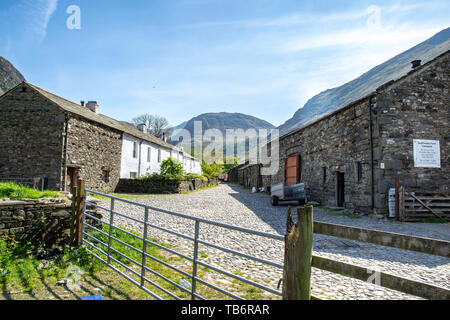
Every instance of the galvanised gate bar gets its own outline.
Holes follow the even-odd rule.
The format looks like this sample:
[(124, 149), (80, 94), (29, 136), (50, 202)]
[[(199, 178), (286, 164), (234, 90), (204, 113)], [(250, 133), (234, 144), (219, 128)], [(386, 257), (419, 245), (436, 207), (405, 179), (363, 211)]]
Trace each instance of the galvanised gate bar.
[[(192, 300), (198, 299), (205, 300), (205, 298), (197, 293), (197, 283), (202, 284), (234, 299), (245, 300), (239, 296), (199, 278), (197, 274), (198, 266), (202, 266), (260, 289), (281, 297), (282, 292), (264, 285), (216, 267), (199, 260), (199, 244), (203, 245), (283, 270), (283, 265), (214, 244), (200, 239), (200, 224), (207, 224), (216, 226), (221, 228), (277, 240), (284, 241), (283, 236), (230, 225), (215, 221), (200, 218), (155, 207), (90, 190), (85, 188), (82, 222), (82, 245), (97, 258), (125, 278), (156, 299), (164, 299), (146, 287), (146, 283), (158, 289), (175, 299), (180, 300), (178, 296), (146, 277), (147, 271), (181, 290), (190, 294)], [(189, 236), (151, 223), (149, 219), (149, 209), (194, 222), (194, 237)], [(183, 254), (149, 239), (149, 228), (154, 228), (193, 242), (193, 258)], [(190, 274), (151, 255), (147, 251), (148, 244), (192, 262), (193, 266)], [(190, 279), (190, 288), (182, 285), (153, 270), (146, 265), (147, 258), (153, 260)], [(133, 205), (144, 210), (144, 219), (140, 220), (121, 213), (115, 210), (115, 202), (121, 202)], [(114, 224), (116, 216), (133, 221), (143, 226), (142, 237), (134, 234)], [(143, 241), (143, 248), (139, 249), (112, 236), (114, 229)], [(91, 205), (109, 213), (109, 224), (85, 212), (86, 205)], [(142, 261), (137, 261), (112, 247), (113, 240), (142, 255)], [(111, 204), (109, 209), (85, 200), (88, 193), (108, 198)], [(109, 232), (106, 232), (86, 223), (86, 218), (98, 221), (109, 227)], [(139, 267), (140, 272), (134, 270), (113, 256), (112, 253), (117, 254)], [(138, 277), (141, 281), (136, 281), (114, 266), (112, 262), (116, 263)], [(107, 243), (88, 233), (85, 229), (91, 229), (106, 237)], [(98, 247), (98, 243), (107, 249), (106, 251)]]

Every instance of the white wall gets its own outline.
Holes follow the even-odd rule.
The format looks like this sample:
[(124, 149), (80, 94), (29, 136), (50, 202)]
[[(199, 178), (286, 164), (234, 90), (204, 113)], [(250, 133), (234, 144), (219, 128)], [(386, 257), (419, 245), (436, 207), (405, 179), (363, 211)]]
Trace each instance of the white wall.
[[(122, 145), (121, 178), (130, 178), (133, 171), (140, 177), (160, 172), (160, 168), (161, 162), (170, 157), (170, 150), (148, 142), (125, 134), (123, 134)], [(137, 158), (133, 158), (133, 143), (137, 142)], [(161, 161), (158, 161), (158, 150), (161, 149)], [(149, 163), (147, 156), (149, 148), (151, 154)]]
[[(121, 171), (120, 178), (127, 179), (131, 177), (131, 173), (135, 172), (137, 177), (140, 176), (145, 176), (160, 172), (160, 168), (161, 162), (167, 159), (171, 156), (171, 150), (172, 152), (172, 157), (183, 163), (183, 167), (186, 173), (191, 173), (202, 174), (200, 163), (199, 161), (190, 159), (189, 157), (185, 157), (178, 151), (172, 150), (158, 146), (131, 136), (123, 134), (122, 145), (122, 150)], [(137, 142), (137, 158), (133, 158), (133, 143)], [(147, 161), (148, 148), (150, 148), (151, 153), (150, 162)], [(158, 150), (160, 150), (161, 155), (160, 160), (162, 161), (158, 161)]]

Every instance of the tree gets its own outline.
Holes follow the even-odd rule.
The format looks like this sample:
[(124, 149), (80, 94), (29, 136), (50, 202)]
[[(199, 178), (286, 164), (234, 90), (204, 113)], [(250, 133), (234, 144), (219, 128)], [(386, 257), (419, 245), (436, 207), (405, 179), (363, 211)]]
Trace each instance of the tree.
[(164, 132), (168, 138), (170, 134), (169, 123), (167, 119), (161, 116), (148, 114), (144, 114), (139, 116), (132, 119), (133, 123), (136, 127), (141, 124), (145, 124), (147, 128), (147, 132), (155, 136), (160, 137)]

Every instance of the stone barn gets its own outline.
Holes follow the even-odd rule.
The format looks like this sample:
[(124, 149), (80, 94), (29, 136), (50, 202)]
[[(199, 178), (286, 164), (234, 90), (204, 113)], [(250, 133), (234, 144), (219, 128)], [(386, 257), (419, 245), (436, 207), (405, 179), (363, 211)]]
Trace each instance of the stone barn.
[(0, 178), (26, 178), (45, 177), (46, 183), (45, 188), (69, 192), (73, 182), (80, 178), (84, 179), (88, 188), (107, 193), (115, 190), (120, 178), (135, 178), (158, 172), (161, 162), (170, 156), (182, 162), (187, 173), (201, 173), (200, 162), (182, 150), (148, 133), (143, 129), (139, 130), (133, 126), (99, 113), (99, 105), (95, 102), (77, 104), (53, 94), (27, 82), (23, 82), (0, 96)]
[(387, 83), (368, 95), (280, 138), (280, 167), (277, 174), (263, 179), (266, 186), (283, 182), (290, 184), (305, 182), (310, 199), (326, 205), (343, 207), (369, 213), (386, 213), (388, 209), (388, 189), (393, 188), (397, 176), (401, 186), (414, 189), (450, 191), (450, 163), (449, 158), (450, 136), (449, 110), (450, 56), (448, 51), (429, 62), (416, 68), (400, 79)]

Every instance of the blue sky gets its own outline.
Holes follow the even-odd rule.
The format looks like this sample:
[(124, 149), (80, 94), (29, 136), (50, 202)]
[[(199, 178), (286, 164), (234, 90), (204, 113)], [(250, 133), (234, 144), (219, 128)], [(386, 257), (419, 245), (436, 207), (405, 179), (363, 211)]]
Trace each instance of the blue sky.
[[(126, 122), (143, 113), (159, 114), (166, 117), (173, 126), (205, 112), (239, 112), (254, 115), (279, 126), (310, 98), (324, 90), (338, 86), (357, 77), (375, 66), (430, 37), (444, 28), (449, 27), (450, 5), (447, 0), (413, 1), (363, 1), (225, 0), (131, 0), (127, 1), (101, 0), (90, 1), (84, 0), (1, 0), (0, 5), (0, 55), (11, 61), (24, 75), (28, 81), (72, 101), (95, 100), (100, 103), (100, 112)], [(81, 13), (81, 30), (69, 30), (65, 23), (70, 15), (66, 12), (69, 5), (78, 5)]]

